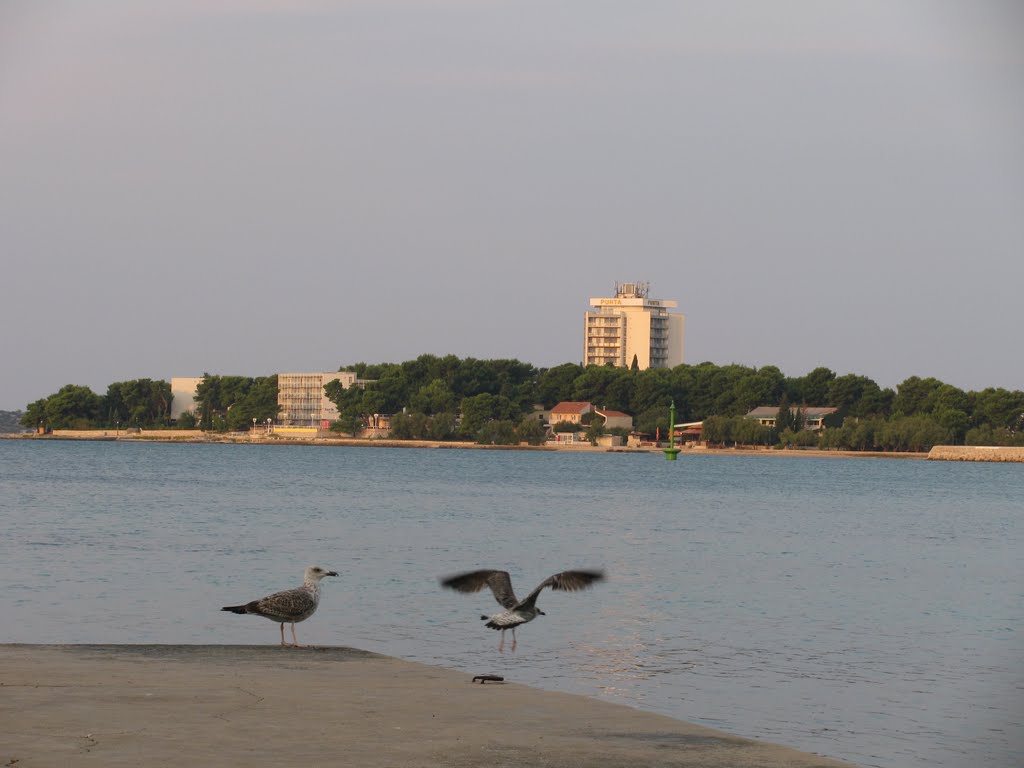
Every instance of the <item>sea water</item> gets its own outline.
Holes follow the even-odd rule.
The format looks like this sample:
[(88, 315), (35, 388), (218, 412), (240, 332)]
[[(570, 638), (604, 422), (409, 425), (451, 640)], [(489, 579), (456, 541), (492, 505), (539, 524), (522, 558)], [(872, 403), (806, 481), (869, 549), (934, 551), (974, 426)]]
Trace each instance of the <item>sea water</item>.
[[(304, 565), (318, 563), (341, 573), (324, 581), (320, 611), (296, 629), (301, 643), (352, 646), (476, 674), (491, 673), (541, 688), (582, 694), (870, 766), (916, 768), (1024, 765), (1024, 465), (770, 456), (682, 455), (676, 463), (645, 454), (0, 440), (0, 643), (278, 643), (277, 624), (219, 610), (300, 583)], [(439, 576), (483, 567), (507, 569), (521, 597), (553, 572), (571, 568), (604, 568), (609, 579), (582, 593), (543, 591), (537, 604), (548, 614), (519, 629), (515, 652), (478, 618), (499, 610), (489, 592), (467, 595), (440, 589)]]

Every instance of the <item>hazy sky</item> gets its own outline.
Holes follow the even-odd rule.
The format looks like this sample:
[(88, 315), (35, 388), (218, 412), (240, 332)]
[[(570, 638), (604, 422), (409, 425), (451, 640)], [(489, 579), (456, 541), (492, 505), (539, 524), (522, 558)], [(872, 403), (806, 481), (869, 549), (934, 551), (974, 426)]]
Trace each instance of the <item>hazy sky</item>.
[(0, 409), (17, 409), (72, 382), (105, 394), (108, 383), (134, 378), (332, 369), (351, 362), (400, 362), (425, 353), (517, 358), (543, 367), (581, 360), (583, 315), (592, 296), (609, 296), (615, 281), (650, 281), (654, 298), (675, 299), (687, 317), (686, 361), (776, 366), (795, 377), (821, 365), (895, 386), (910, 375), (933, 376), (965, 389), (1024, 388), (1024, 8), (1017, 0), (697, 1), (280, 0), (0, 1)]

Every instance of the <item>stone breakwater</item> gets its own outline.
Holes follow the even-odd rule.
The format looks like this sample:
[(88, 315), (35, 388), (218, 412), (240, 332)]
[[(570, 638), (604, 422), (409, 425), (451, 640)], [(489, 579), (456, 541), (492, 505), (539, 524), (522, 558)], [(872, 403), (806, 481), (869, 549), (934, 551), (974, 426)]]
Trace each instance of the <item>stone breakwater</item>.
[(930, 460), (955, 461), (970, 461), (1011, 462), (1024, 463), (1024, 447), (982, 446), (934, 446), (926, 457)]

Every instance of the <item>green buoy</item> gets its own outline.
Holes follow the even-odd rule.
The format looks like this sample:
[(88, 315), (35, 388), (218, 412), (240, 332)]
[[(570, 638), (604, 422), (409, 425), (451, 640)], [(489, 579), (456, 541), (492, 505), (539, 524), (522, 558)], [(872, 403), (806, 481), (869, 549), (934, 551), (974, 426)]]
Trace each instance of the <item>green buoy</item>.
[(675, 406), (674, 399), (671, 401), (670, 412), (670, 422), (669, 426), (670, 446), (663, 451), (667, 460), (675, 461), (678, 455), (682, 449), (676, 447), (674, 443)]

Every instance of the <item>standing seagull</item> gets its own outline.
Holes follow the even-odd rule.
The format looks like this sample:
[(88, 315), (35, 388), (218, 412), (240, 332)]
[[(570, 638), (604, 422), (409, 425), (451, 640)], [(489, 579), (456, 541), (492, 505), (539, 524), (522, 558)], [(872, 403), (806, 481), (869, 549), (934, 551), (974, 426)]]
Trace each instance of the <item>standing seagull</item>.
[(312, 616), (318, 607), (320, 587), (319, 581), (326, 576), (338, 576), (337, 572), (327, 570), (319, 566), (308, 566), (304, 573), (304, 582), (302, 586), (278, 592), (243, 605), (222, 607), (222, 611), (228, 611), (238, 614), (254, 614), (280, 623), (281, 639), (281, 646), (285, 648), (284, 624), (290, 622), (294, 642), (292, 647), (300, 648), (295, 631), (295, 623), (300, 622)]
[(488, 585), (496, 599), (506, 610), (491, 616), (482, 615), (481, 620), (488, 620), (486, 627), (502, 631), (499, 651), (503, 651), (505, 630), (511, 629), (513, 636), (511, 650), (516, 650), (515, 628), (532, 620), (538, 615), (547, 615), (534, 605), (540, 593), (546, 586), (556, 590), (575, 591), (585, 589), (593, 583), (604, 579), (604, 573), (600, 571), (574, 570), (557, 573), (544, 580), (524, 600), (518, 600), (514, 594), (508, 572), (499, 570), (478, 570), (455, 575), (441, 579), (442, 586), (465, 593), (475, 593)]

